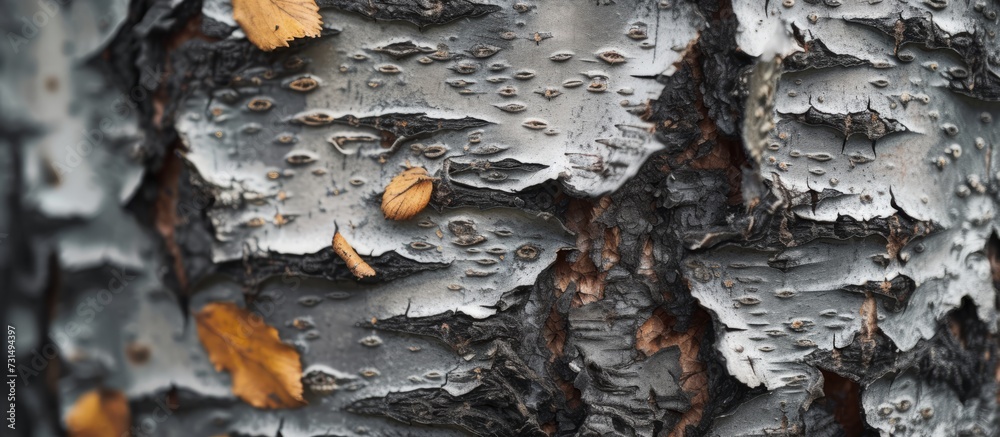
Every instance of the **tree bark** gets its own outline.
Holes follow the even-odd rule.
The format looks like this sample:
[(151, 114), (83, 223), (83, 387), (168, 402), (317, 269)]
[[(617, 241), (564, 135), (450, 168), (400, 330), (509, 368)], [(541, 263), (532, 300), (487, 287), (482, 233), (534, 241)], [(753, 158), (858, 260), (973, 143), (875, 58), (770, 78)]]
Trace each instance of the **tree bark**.
[[(7, 324), (16, 328), (18, 433), (36, 436), (62, 433), (66, 412), (82, 394), (98, 387), (122, 392), (130, 402), (132, 435), (472, 435), (493, 436), (996, 435), (1000, 430), (998, 191), (1000, 60), (997, 2), (690, 1), (608, 0), (320, 0), (324, 34), (266, 54), (247, 42), (226, 0), (100, 0), (68, 3), (0, 1), (8, 16), (0, 20), (8, 39), (0, 67), (3, 190), (8, 206), (0, 216), (0, 253)], [(275, 328), (300, 353), (307, 406), (273, 411), (254, 408), (233, 395), (230, 376), (212, 367), (191, 317), (209, 302), (236, 302)], [(436, 178), (430, 206), (410, 221), (387, 221), (378, 207), (387, 181), (408, 166), (421, 166)], [(329, 244), (336, 228), (378, 275), (357, 281)]]

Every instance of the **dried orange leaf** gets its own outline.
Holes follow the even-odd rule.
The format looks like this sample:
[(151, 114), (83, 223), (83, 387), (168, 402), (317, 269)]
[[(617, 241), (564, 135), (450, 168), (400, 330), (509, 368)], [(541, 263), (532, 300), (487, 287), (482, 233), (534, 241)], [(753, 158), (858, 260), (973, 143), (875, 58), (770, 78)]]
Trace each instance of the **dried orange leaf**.
[(429, 203), (433, 187), (433, 178), (429, 176), (425, 169), (418, 167), (410, 167), (392, 179), (386, 188), (382, 198), (382, 210), (386, 219), (399, 220), (406, 220), (415, 216)]
[(107, 389), (95, 389), (85, 393), (78, 398), (67, 414), (66, 423), (69, 437), (122, 437), (127, 436), (131, 419), (129, 407), (127, 400), (121, 392)]
[(287, 47), (289, 41), (295, 38), (320, 36), (322, 20), (315, 0), (232, 0), (234, 19), (241, 27), (249, 40), (263, 51), (271, 51), (278, 47)]
[(370, 277), (376, 274), (375, 270), (368, 265), (356, 252), (353, 248), (339, 232), (336, 232), (333, 238), (332, 243), (334, 251), (345, 261), (350, 271), (358, 278)]
[(198, 335), (216, 369), (229, 371), (232, 375), (233, 393), (256, 408), (285, 408), (302, 406), (306, 403), (302, 397), (303, 389), (301, 381), (302, 373), (299, 355), (295, 348), (281, 341), (275, 328), (266, 324), (259, 318), (253, 318), (251, 313), (229, 302), (208, 303), (196, 316)]

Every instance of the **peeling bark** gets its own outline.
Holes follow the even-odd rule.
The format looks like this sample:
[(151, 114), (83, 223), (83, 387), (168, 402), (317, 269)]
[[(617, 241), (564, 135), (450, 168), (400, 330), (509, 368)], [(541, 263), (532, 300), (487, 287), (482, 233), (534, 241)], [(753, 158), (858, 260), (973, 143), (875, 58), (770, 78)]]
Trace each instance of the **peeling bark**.
[[(29, 365), (31, 385), (19, 385), (17, 410), (26, 436), (59, 434), (66, 407), (91, 390), (115, 390), (128, 398), (135, 435), (694, 436), (779, 435), (990, 435), (1000, 428), (998, 177), (1000, 77), (996, 6), (981, 2), (701, 1), (320, 0), (323, 35), (267, 54), (250, 45), (232, 18), (230, 1), (96, 0), (65, 5), (31, 36), (5, 48), (0, 66), (0, 175), (6, 207), (0, 214), (0, 263), (5, 319), (18, 328), (17, 361)], [(258, 316), (300, 355), (308, 405), (289, 410), (257, 410), (233, 396), (230, 377), (213, 369), (190, 318), (211, 302), (230, 302)], [(410, 220), (386, 221), (378, 205), (389, 180), (410, 165), (424, 168), (435, 181), (429, 206)], [(329, 245), (336, 228), (377, 275), (358, 280)], [(36, 5), (1, 0), (0, 27), (17, 37)]]

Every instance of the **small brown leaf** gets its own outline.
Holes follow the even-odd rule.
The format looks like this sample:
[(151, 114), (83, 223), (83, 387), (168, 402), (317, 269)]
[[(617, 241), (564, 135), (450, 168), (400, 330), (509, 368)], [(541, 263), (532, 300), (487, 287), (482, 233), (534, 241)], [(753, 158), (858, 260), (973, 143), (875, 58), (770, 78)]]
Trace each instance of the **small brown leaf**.
[(263, 51), (271, 51), (278, 47), (287, 47), (289, 41), (295, 38), (320, 36), (322, 20), (315, 0), (232, 0), (233, 17), (241, 27), (249, 40)]
[(302, 397), (303, 389), (301, 381), (302, 373), (299, 355), (295, 348), (281, 341), (275, 328), (264, 323), (258, 318), (253, 318), (251, 313), (229, 302), (208, 303), (196, 316), (198, 335), (216, 369), (229, 371), (232, 375), (233, 393), (256, 408), (283, 408), (298, 407), (306, 404)]
[(95, 389), (82, 394), (70, 409), (65, 420), (69, 437), (124, 437), (128, 435), (130, 420), (130, 412), (127, 400), (121, 392), (108, 389)]
[(407, 220), (419, 213), (429, 203), (433, 188), (434, 178), (430, 177), (425, 169), (418, 167), (410, 167), (392, 179), (385, 189), (382, 200), (382, 209), (386, 219), (397, 220)]
[(334, 251), (345, 261), (350, 271), (359, 279), (376, 275), (375, 270), (368, 265), (356, 252), (353, 248), (339, 232), (336, 232), (333, 238), (332, 243)]

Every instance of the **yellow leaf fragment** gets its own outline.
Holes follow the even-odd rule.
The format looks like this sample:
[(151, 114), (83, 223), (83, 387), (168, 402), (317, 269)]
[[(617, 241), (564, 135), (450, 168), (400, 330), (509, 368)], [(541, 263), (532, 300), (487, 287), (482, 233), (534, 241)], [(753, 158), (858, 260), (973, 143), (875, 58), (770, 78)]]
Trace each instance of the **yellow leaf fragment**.
[(406, 220), (412, 218), (426, 207), (430, 200), (434, 180), (423, 167), (410, 167), (392, 179), (386, 188), (382, 198), (382, 210), (386, 219), (397, 220)]
[(266, 324), (258, 317), (230, 302), (215, 302), (207, 304), (195, 317), (199, 338), (217, 370), (227, 370), (232, 376), (232, 392), (251, 405), (258, 408), (285, 408), (298, 407), (306, 404), (302, 397), (303, 389), (301, 381), (302, 373), (299, 355), (295, 348), (281, 341), (275, 328)]
[(333, 249), (346, 263), (350, 271), (359, 279), (376, 275), (375, 270), (366, 263), (356, 252), (353, 248), (339, 232), (335, 232), (332, 242)]
[(128, 435), (130, 420), (130, 412), (127, 400), (121, 392), (108, 389), (95, 389), (85, 393), (79, 397), (70, 409), (65, 420), (69, 437), (124, 437)]
[(243, 30), (249, 40), (263, 51), (271, 51), (278, 47), (288, 47), (288, 42), (295, 38), (312, 37), (320, 37), (322, 20), (315, 0), (232, 0), (233, 17)]

